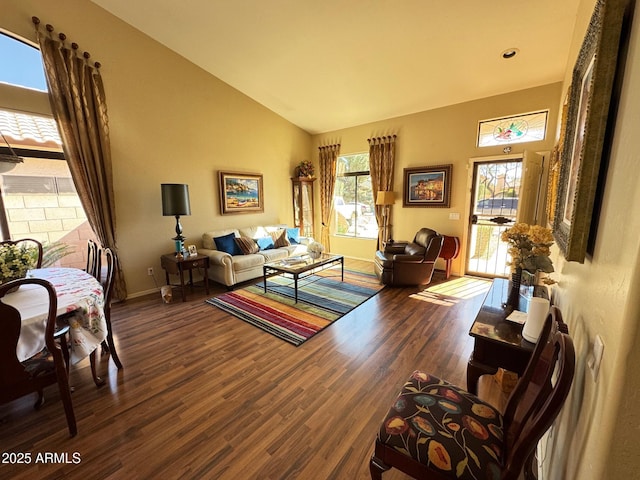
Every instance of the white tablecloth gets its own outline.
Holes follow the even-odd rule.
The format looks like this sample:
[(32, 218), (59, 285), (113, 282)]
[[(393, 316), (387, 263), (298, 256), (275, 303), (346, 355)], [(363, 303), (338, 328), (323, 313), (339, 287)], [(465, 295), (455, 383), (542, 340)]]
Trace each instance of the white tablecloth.
[[(71, 338), (71, 363), (76, 363), (89, 355), (106, 338), (107, 330), (104, 314), (104, 299), (102, 286), (95, 278), (82, 270), (71, 268), (44, 268), (30, 271), (26, 276), (44, 279), (52, 283), (55, 288), (58, 302), (57, 311), (58, 316), (71, 312), (75, 313), (69, 319)], [(45, 347), (44, 336), (48, 306), (46, 290), (38, 285), (23, 285), (17, 292), (6, 295), (3, 301), (17, 308), (21, 312), (22, 322), (20, 337), (17, 348), (18, 358), (23, 361), (41, 351)]]

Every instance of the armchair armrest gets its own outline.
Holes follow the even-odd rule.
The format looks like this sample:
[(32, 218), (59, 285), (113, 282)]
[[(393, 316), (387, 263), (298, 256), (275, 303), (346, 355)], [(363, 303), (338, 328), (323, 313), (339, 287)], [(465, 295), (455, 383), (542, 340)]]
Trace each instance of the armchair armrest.
[(389, 243), (385, 243), (384, 247), (384, 251), (385, 253), (396, 254), (400, 254), (404, 253), (405, 249), (409, 242), (405, 241), (395, 241), (397, 242)]
[(424, 257), (421, 255), (414, 255), (398, 254), (393, 257), (394, 262), (403, 263), (421, 263), (424, 261)]

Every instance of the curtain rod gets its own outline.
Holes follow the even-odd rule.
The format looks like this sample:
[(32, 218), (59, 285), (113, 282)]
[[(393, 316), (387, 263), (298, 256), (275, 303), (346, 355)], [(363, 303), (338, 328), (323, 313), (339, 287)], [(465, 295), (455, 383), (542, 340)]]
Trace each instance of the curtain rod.
[[(41, 22), (39, 18), (33, 15), (32, 21), (36, 27), (36, 31), (37, 30)], [(51, 35), (54, 31), (54, 27), (50, 24), (46, 24), (45, 28)], [(66, 34), (62, 33), (58, 33), (58, 38), (63, 42), (65, 42), (67, 38)], [(83, 58), (88, 61), (90, 58), (90, 53), (85, 50), (82, 54)], [(78, 51), (79, 47), (78, 43), (72, 42), (71, 47), (74, 51)], [(92, 63), (97, 70), (101, 67), (101, 63), (96, 61)]]

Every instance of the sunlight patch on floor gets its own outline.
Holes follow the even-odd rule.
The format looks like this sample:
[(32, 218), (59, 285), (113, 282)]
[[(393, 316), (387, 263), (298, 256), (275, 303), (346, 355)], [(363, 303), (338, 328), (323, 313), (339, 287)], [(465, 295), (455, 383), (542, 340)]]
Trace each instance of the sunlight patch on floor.
[(449, 281), (429, 287), (422, 291), (411, 295), (410, 298), (446, 306), (451, 306), (457, 304), (460, 300), (472, 298), (479, 295), (485, 295), (491, 285), (491, 281), (482, 279), (467, 277), (459, 277)]

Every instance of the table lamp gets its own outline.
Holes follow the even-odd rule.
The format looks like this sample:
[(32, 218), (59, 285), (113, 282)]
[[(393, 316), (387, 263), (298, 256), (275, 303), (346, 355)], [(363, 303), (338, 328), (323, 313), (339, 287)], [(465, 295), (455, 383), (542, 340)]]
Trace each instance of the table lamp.
[(388, 215), (390, 206), (394, 204), (395, 200), (394, 193), (393, 191), (378, 191), (376, 199), (376, 205), (380, 205), (384, 207), (382, 212), (383, 218), (383, 242), (387, 242), (388, 222)]
[(182, 234), (182, 227), (180, 223), (180, 215), (191, 215), (188, 184), (161, 184), (162, 202), (163, 216), (175, 216), (176, 220), (176, 224), (175, 231), (177, 236), (172, 238), (175, 242), (176, 254), (181, 254), (184, 250), (184, 242), (185, 238)]

